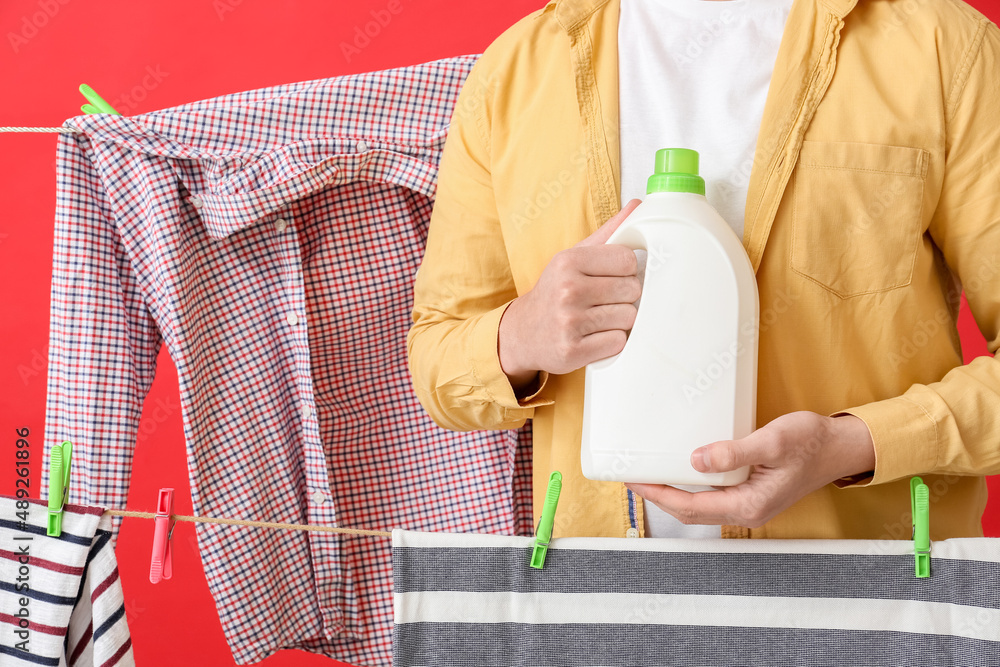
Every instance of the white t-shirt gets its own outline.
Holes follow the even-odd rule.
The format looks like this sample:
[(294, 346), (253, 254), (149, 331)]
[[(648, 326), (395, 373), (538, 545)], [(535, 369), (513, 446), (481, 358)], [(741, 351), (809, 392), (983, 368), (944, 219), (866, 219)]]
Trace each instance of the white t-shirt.
[[(646, 180), (652, 173), (656, 149), (681, 146), (699, 151), (700, 173), (706, 184), (706, 198), (742, 238), (748, 183), (761, 119), (776, 56), (792, 0), (622, 0), (618, 29), (620, 142), (621, 150), (621, 206), (633, 198), (645, 199)], [(647, 501), (644, 505), (647, 537), (720, 537), (720, 526), (685, 526)], [(708, 487), (680, 487), (691, 490)]]

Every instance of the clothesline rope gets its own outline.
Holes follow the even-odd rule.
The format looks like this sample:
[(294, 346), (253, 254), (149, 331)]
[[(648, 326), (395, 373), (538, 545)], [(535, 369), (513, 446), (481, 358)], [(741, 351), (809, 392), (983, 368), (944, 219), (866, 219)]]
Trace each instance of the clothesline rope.
[[(209, 523), (281, 529), (339, 533), (371, 536), (392, 537), (392, 532), (339, 527), (317, 526), (300, 524), (274, 523), (213, 517), (177, 515), (170, 515), (172, 520), (200, 523)], [(151, 519), (157, 517), (156, 513), (119, 510), (105, 510), (105, 514), (122, 517)]]
[(51, 128), (41, 127), (21, 127), (12, 126), (8, 127), (0, 127), (0, 132), (21, 133), (42, 133), (46, 132), (61, 133), (78, 133), (80, 131), (72, 128), (58, 127)]

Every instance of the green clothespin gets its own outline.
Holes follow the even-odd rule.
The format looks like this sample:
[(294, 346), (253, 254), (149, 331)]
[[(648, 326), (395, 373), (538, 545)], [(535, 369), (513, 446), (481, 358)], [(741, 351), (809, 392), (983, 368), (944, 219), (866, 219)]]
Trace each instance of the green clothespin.
[(920, 578), (929, 578), (931, 564), (930, 555), (929, 516), (929, 489), (920, 477), (913, 477), (910, 482), (911, 496), (911, 512), (913, 519), (913, 535), (915, 562), (915, 577)]
[(65, 441), (60, 445), (54, 446), (51, 451), (50, 457), (48, 509), (47, 535), (57, 537), (61, 535), (63, 512), (64, 505), (68, 497), (68, 491), (70, 475), (72, 447), (72, 442)]
[(556, 471), (550, 474), (542, 514), (536, 531), (535, 542), (531, 557), (530, 566), (537, 569), (543, 569), (553, 530), (554, 517), (561, 491), (562, 477), (560, 472)]
[(86, 114), (107, 113), (117, 115), (122, 115), (113, 108), (99, 95), (89, 86), (85, 84), (81, 84), (79, 88), (84, 97), (88, 100), (89, 104), (85, 104), (80, 108)]

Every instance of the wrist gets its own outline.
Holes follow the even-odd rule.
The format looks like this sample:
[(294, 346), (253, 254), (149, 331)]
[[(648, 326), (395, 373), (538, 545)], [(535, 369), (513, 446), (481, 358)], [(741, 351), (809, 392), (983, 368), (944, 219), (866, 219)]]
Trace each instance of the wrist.
[(873, 473), (876, 462), (874, 443), (869, 428), (863, 420), (851, 414), (842, 414), (829, 418), (835, 434), (837, 456), (841, 464), (838, 471), (837, 479), (852, 478), (862, 478)]
[(501, 369), (507, 377), (516, 394), (521, 394), (530, 386), (534, 386), (539, 374), (538, 369), (533, 369), (522, 357), (521, 353), (525, 350), (525, 346), (518, 340), (518, 316), (520, 309), (519, 299), (514, 299), (505, 310), (499, 323), (497, 346), (498, 358)]

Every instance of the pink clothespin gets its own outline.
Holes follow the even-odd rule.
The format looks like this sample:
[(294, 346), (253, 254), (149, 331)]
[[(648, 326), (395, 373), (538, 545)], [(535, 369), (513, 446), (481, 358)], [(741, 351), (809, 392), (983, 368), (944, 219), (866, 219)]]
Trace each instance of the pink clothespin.
[(173, 512), (173, 488), (163, 488), (159, 491), (156, 514), (154, 521), (154, 532), (150, 573), (150, 581), (154, 584), (172, 577), (172, 559), (171, 540), (173, 528), (177, 521), (170, 520)]

